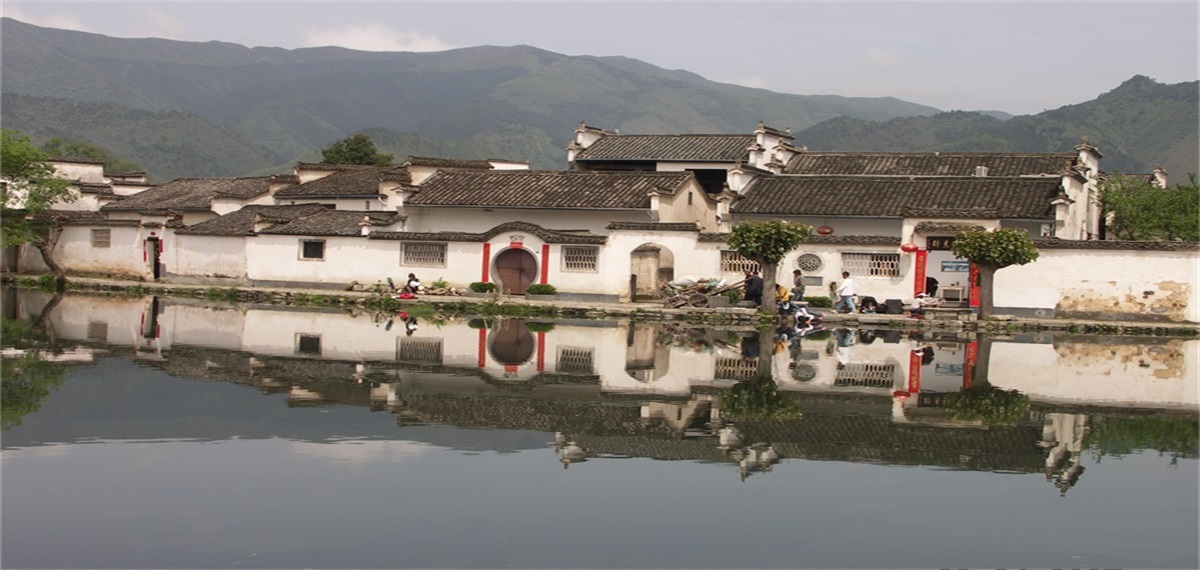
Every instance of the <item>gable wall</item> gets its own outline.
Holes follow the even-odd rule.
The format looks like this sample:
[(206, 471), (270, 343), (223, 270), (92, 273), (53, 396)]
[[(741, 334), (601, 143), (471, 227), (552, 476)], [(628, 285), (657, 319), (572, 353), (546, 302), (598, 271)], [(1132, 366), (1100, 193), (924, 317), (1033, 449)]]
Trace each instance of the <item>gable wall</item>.
[(246, 237), (188, 235), (175, 235), (172, 247), (163, 252), (167, 271), (166, 275), (172, 282), (183, 283), (212, 284), (229, 282), (244, 283), (247, 277), (246, 244)]
[[(54, 259), (67, 273), (90, 273), (112, 275), (137, 280), (149, 279), (152, 274), (148, 265), (143, 258), (144, 252), (144, 237), (139, 228), (126, 226), (91, 226), (74, 225), (64, 227), (54, 250)], [(18, 270), (27, 273), (44, 273), (48, 271), (39, 251), (31, 246), (23, 246), (19, 258)], [(110, 229), (110, 246), (106, 248), (92, 248), (91, 229)]]

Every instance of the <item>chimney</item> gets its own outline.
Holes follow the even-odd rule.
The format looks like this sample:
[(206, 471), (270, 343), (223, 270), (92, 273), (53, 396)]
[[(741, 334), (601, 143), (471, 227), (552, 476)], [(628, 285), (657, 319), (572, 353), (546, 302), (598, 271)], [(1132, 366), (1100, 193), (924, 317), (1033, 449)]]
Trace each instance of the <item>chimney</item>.
[(975, 167), (974, 176), (977, 177), (986, 177), (988, 174), (988, 167), (980, 165)]

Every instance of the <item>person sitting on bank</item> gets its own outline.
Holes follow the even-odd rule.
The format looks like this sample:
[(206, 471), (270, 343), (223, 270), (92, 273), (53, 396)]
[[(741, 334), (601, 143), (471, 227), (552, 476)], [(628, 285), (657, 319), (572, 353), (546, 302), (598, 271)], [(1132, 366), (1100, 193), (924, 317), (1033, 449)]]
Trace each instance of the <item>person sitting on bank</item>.
[(401, 292), (416, 295), (419, 291), (421, 284), (420, 280), (416, 277), (414, 273), (409, 273), (408, 279)]

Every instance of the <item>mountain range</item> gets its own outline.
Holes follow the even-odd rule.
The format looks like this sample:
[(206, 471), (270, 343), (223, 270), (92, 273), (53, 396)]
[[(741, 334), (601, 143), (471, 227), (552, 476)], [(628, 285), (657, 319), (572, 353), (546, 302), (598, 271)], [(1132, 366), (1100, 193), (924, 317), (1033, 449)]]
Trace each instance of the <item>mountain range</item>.
[(1093, 100), (1033, 115), (1013, 116), (995, 112), (949, 112), (897, 99), (785, 94), (710, 81), (688, 71), (668, 70), (624, 57), (565, 56), (529, 46), (465, 48), (433, 53), (368, 52), (332, 47), (295, 49), (243, 46), (229, 43), (115, 38), (91, 33), (45, 28), (3, 17), (0, 68), (3, 95), (0, 117), (4, 127), (21, 130), (39, 143), (54, 137), (86, 141), (143, 166), (154, 180), (208, 176), (238, 176), (288, 171), (296, 161), (317, 161), (322, 147), (356, 132), (367, 132), (381, 151), (396, 155), (527, 160), (533, 168), (563, 169), (566, 165), (565, 145), (580, 122), (629, 134), (750, 133), (758, 122), (792, 130), (798, 145), (829, 151), (959, 151), (1058, 152), (1071, 150), (1085, 136), (1105, 154), (1105, 170), (1135, 173), (1163, 166), (1175, 182), (1198, 170), (1198, 82), (1163, 85), (1138, 75)]

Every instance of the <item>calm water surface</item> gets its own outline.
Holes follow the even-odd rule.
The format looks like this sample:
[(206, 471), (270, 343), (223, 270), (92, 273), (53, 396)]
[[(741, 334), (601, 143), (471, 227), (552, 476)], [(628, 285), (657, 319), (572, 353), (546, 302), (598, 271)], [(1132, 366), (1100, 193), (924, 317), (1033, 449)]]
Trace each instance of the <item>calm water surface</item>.
[[(748, 331), (612, 322), (447, 319), (427, 314), (381, 318), (339, 311), (219, 306), (183, 300), (68, 296), (54, 303), (39, 326), (5, 330), (4, 345), (33, 349), (45, 370), (7, 352), (2, 463), (2, 563), (4, 568), (468, 568), (472, 567), (877, 568), (935, 567), (1194, 568), (1198, 565), (1197, 379), (1200, 345), (1194, 340), (1031, 336), (1001, 339), (891, 332), (782, 329), (762, 343)], [(48, 296), (6, 292), (6, 322), (37, 322)], [(26, 374), (19, 393), (9, 376), (18, 364)], [(957, 394), (991, 394), (969, 401)]]

